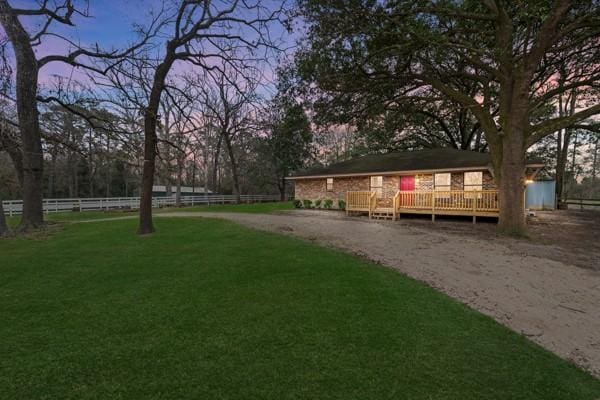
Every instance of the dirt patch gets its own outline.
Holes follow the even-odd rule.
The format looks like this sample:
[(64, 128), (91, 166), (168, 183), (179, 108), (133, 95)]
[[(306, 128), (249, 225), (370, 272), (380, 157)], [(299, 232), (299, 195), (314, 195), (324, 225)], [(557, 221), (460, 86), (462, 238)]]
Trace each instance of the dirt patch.
[[(296, 211), (283, 214), (258, 215), (227, 213), (174, 213), (161, 216), (200, 216), (224, 218), (255, 228), (299, 237), (356, 254), (396, 269), (435, 288), (491, 317), (562, 357), (570, 360), (600, 377), (600, 274), (591, 263), (582, 268), (572, 265), (571, 247), (559, 248), (533, 240), (521, 241), (496, 237), (493, 224), (478, 224), (438, 221), (434, 226), (406, 219), (400, 222), (376, 222), (361, 218), (346, 218), (342, 213), (309, 211)], [(582, 246), (590, 253), (590, 261), (598, 256), (594, 246), (587, 248), (585, 242)], [(534, 232), (543, 232), (551, 227), (533, 225)], [(564, 230), (551, 240), (559, 240), (561, 235), (570, 236)], [(565, 252), (561, 258), (559, 251)], [(581, 245), (573, 243), (574, 248)]]
[(471, 224), (471, 217), (448, 217), (440, 216), (436, 217), (436, 223), (432, 224), (429, 216), (406, 216), (399, 223), (438, 232), (457, 234), (497, 241), (507, 246), (517, 252), (523, 252), (530, 256), (536, 256), (562, 262), (566, 260), (571, 264), (584, 268), (600, 271), (600, 212), (589, 211), (557, 210), (555, 211), (536, 211), (535, 216), (531, 216), (528, 221), (528, 227), (530, 236), (528, 240), (503, 237), (496, 235), (496, 219), (480, 219), (477, 224)]

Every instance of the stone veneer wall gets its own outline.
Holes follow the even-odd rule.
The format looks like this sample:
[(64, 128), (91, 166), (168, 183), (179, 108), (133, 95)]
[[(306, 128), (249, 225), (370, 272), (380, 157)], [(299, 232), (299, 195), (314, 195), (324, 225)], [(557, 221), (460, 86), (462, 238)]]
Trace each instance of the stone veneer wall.
[(400, 178), (399, 176), (384, 176), (383, 179), (383, 197), (386, 198), (393, 198), (399, 188)]
[[(460, 172), (456, 173), (454, 171), (451, 175), (451, 190), (464, 190), (464, 172)], [(493, 190), (497, 189), (494, 179), (489, 171), (485, 170), (482, 174), (483, 190)]]
[(493, 190), (497, 189), (497, 186), (494, 179), (489, 171), (488, 172), (487, 170), (483, 172), (483, 189), (486, 190)]
[(418, 191), (432, 191), (434, 187), (434, 178), (433, 174), (419, 174), (415, 175), (415, 190)]
[[(295, 198), (300, 200), (309, 199), (313, 201), (318, 200), (332, 199), (334, 203), (332, 207), (337, 208), (337, 200), (345, 200), (347, 191), (366, 191), (370, 190), (370, 176), (362, 177), (333, 178), (333, 191), (326, 191), (326, 178), (295, 180)], [(389, 198), (394, 196), (399, 187), (400, 180), (400, 176), (383, 176), (383, 189), (384, 197)], [(415, 190), (426, 191), (431, 191), (434, 187), (434, 174), (419, 174), (415, 176)], [(451, 172), (451, 190), (463, 190), (464, 172)], [(492, 190), (497, 188), (494, 180), (489, 171), (483, 171), (483, 190)]]

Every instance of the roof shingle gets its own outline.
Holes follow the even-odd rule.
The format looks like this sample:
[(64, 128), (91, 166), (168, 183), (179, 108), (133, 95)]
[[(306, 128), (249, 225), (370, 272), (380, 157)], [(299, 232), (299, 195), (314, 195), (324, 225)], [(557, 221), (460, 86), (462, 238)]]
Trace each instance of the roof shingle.
[(366, 155), (324, 167), (313, 168), (297, 172), (291, 175), (291, 178), (337, 175), (345, 175), (410, 171), (420, 171), (468, 168), (487, 168), (491, 166), (490, 154), (449, 148), (440, 148), (427, 150)]

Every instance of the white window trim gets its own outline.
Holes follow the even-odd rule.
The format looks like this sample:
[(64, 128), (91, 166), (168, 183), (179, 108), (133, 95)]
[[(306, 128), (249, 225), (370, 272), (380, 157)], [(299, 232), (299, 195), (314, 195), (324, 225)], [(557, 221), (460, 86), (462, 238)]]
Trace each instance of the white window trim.
[[(379, 198), (383, 197), (383, 176), (379, 175), (380, 176), (370, 176), (369, 183), (370, 181), (370, 191), (375, 191)], [(373, 180), (374, 178), (379, 181), (381, 182), (381, 186), (374, 186), (373, 184)]]
[[(438, 192), (441, 191), (448, 192), (446, 191), (451, 191), (451, 187), (452, 183), (451, 173), (435, 173), (434, 176), (434, 191)], [(447, 176), (447, 184), (438, 184), (438, 176), (443, 176)], [(436, 194), (436, 198), (446, 198), (450, 197), (450, 193), (445, 193), (441, 194)]]
[[(483, 191), (483, 171), (470, 171), (468, 172), (464, 172), (463, 179), (463, 189), (465, 192), (476, 191)], [(481, 183), (474, 183), (476, 184), (471, 183), (467, 184), (467, 177), (468, 173), (471, 177), (476, 175), (480, 178), (479, 181)], [(477, 194), (477, 198), (481, 198), (481, 193)], [(468, 195), (468, 197), (472, 197), (474, 195)], [(473, 179), (469, 180), (473, 182)]]
[(326, 191), (331, 192), (333, 191), (334, 179), (335, 178), (326, 178)]

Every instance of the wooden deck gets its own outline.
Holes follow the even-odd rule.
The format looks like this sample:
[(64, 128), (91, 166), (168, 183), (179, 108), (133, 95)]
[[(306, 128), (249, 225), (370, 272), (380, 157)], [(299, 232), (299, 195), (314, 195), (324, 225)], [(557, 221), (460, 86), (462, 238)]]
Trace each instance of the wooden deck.
[(393, 198), (378, 198), (376, 192), (364, 191), (347, 192), (346, 199), (346, 211), (348, 215), (352, 213), (368, 213), (370, 218), (380, 218), (396, 220), (400, 218), (401, 214), (430, 214), (435, 221), (435, 215), (449, 215), (472, 216), (475, 223), (477, 216), (490, 217), (495, 217), (499, 216), (498, 195), (498, 190), (464, 191), (397, 191)]

